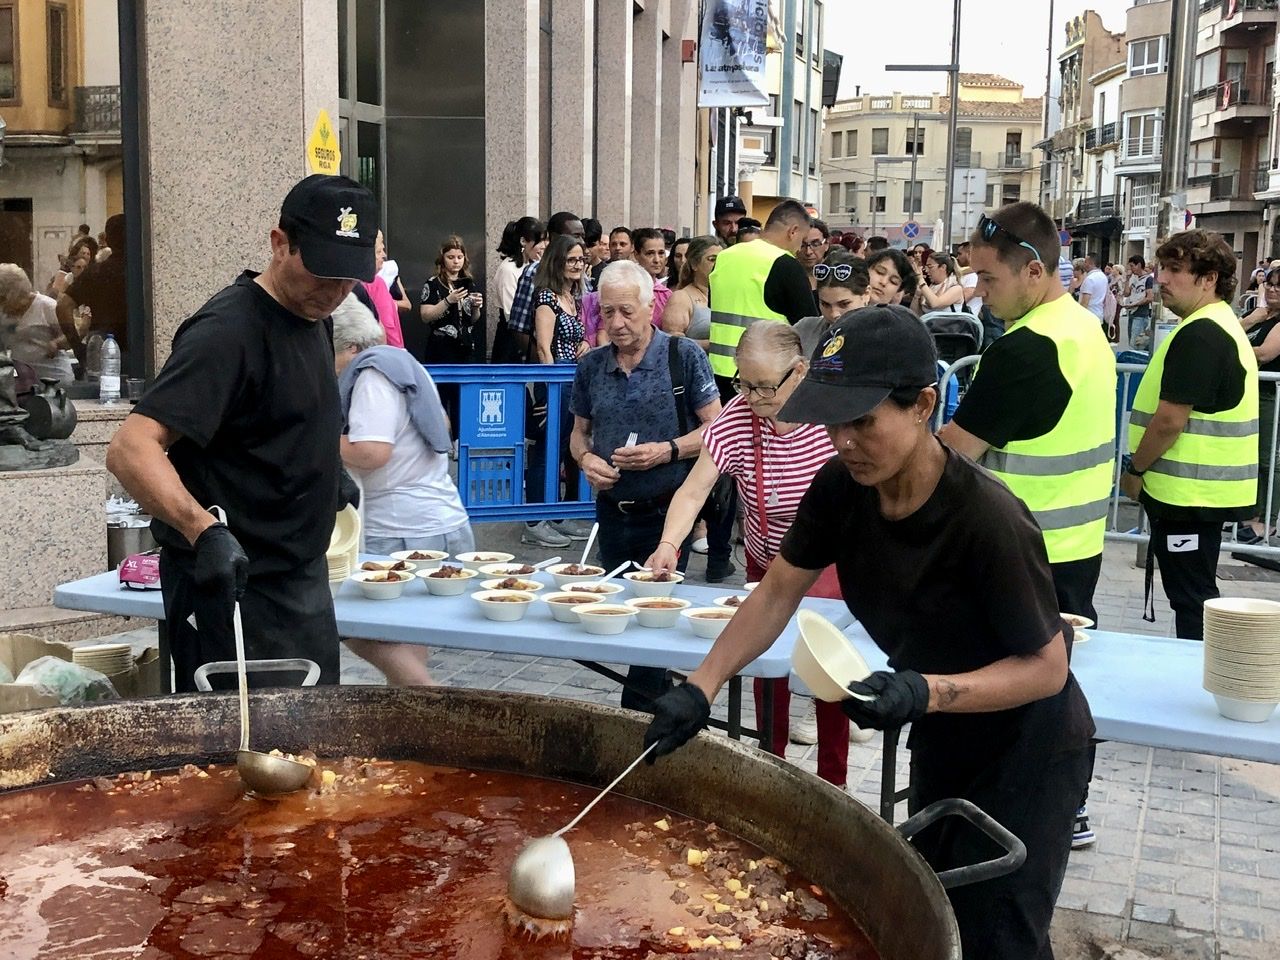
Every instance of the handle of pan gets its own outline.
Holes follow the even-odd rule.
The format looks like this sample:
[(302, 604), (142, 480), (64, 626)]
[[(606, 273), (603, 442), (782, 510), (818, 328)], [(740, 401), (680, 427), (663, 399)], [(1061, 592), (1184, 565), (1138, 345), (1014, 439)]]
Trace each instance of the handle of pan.
[[(246, 667), (249, 672), (307, 672), (302, 682), (303, 687), (315, 686), (320, 674), (319, 665), (312, 660), (300, 658), (246, 660)], [(195, 670), (194, 679), (197, 691), (208, 692), (212, 689), (208, 677), (213, 675), (237, 672), (237, 661), (216, 661), (201, 665)]]
[(924, 808), (896, 828), (905, 839), (910, 839), (934, 822), (946, 816), (960, 816), (978, 829), (1005, 851), (999, 858), (938, 872), (938, 878), (945, 890), (1004, 876), (1019, 868), (1026, 861), (1026, 848), (1022, 841), (972, 802), (957, 797), (938, 801)]

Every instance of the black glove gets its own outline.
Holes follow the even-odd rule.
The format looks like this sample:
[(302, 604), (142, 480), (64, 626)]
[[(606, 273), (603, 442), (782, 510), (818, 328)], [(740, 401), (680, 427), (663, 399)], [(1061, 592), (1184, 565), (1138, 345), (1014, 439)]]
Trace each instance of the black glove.
[[(847, 689), (856, 696), (841, 701), (842, 708), (849, 719), (860, 727), (881, 730), (899, 727), (926, 715), (929, 702), (929, 690), (927, 682), (919, 672), (908, 671), (876, 671), (860, 682), (856, 681), (849, 684)], [(857, 696), (868, 696), (875, 699), (863, 700)]]
[(193, 578), (198, 586), (224, 603), (229, 615), (234, 604), (244, 594), (248, 573), (248, 559), (243, 549), (228, 527), (221, 523), (215, 523), (203, 531), (194, 543), (195, 559)]
[(700, 688), (689, 682), (670, 689), (653, 703), (655, 715), (644, 735), (645, 748), (656, 742), (659, 746), (645, 758), (650, 765), (659, 757), (673, 752), (693, 737), (706, 725), (711, 713), (710, 705)]
[(344, 466), (340, 471), (338, 511), (342, 510), (348, 505), (358, 508), (360, 503), (360, 488)]

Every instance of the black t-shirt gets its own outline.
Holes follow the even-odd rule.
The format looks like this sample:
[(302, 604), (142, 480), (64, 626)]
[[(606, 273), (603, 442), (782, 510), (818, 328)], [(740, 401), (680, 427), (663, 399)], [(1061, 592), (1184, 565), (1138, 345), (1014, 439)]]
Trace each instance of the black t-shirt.
[[(946, 467), (933, 494), (914, 514), (896, 521), (882, 517), (876, 489), (858, 484), (837, 456), (816, 475), (781, 546), (781, 555), (793, 565), (814, 571), (835, 563), (843, 596), (849, 608), (888, 657), (891, 668), (938, 674), (966, 673), (1007, 657), (1035, 653), (1067, 627), (1060, 619), (1042, 534), (1025, 506), (1003, 484), (960, 455), (948, 450)], [(1062, 692), (1011, 710), (980, 714), (932, 713), (914, 723), (910, 747), (934, 766), (958, 771), (968, 763), (980, 764), (1011, 750), (1030, 750), (1034, 756), (1083, 747), (1094, 730), (1087, 702), (1071, 676)]]
[(65, 292), (77, 305), (89, 307), (91, 312), (90, 330), (104, 335), (108, 333), (113, 334), (122, 351), (129, 350), (126, 288), (127, 272), (123, 251), (114, 251), (106, 260), (89, 264), (80, 275), (70, 285)]
[(1071, 387), (1060, 369), (1056, 344), (1053, 340), (1026, 327), (1018, 327), (994, 341), (983, 356), (979, 369), (953, 418), (957, 425), (993, 447), (1002, 447), (1013, 441), (1031, 440), (1045, 435), (1055, 427), (1064, 415), (1072, 395)]
[[(1271, 332), (1280, 322), (1280, 316), (1271, 316), (1249, 330), (1247, 334), (1250, 344), (1256, 348), (1261, 347)], [(1268, 361), (1259, 365), (1259, 372), (1280, 372), (1280, 354)], [(1274, 396), (1274, 386), (1268, 383), (1263, 386), (1262, 395), (1268, 397)]]
[[(341, 418), (334, 366), (331, 321), (311, 321), (288, 312), (253, 279), (257, 275), (247, 271), (178, 327), (168, 361), (134, 410), (182, 435), (169, 449), (169, 458), (188, 491), (203, 506), (222, 505), (229, 525), (249, 555), (251, 574), (287, 571), (326, 553), (338, 502)], [(182, 555), (191, 553), (185, 536), (156, 519), (151, 526), (158, 542)]]
[[(429, 363), (471, 363), (474, 355), (473, 330), (477, 315), (462, 308), (466, 300), (448, 306), (443, 314), (428, 324), (429, 329), (425, 352), (425, 361)], [(449, 286), (437, 277), (432, 277), (424, 285), (421, 298), (422, 305), (435, 305), (445, 300), (450, 292)], [(460, 277), (452, 282), (452, 288), (474, 292), (475, 284), (471, 278)]]
[(786, 317), (790, 324), (794, 324), (805, 317), (813, 315), (815, 296), (809, 285), (808, 276), (803, 266), (792, 256), (783, 254), (775, 260), (765, 281), (763, 292), (765, 304), (769, 309)]
[[(1211, 414), (1231, 409), (1241, 402), (1245, 387), (1245, 374), (1235, 341), (1221, 326), (1207, 316), (1192, 321), (1177, 332), (1167, 351), (1160, 387), (1160, 400), (1182, 405), (1189, 405), (1197, 412)], [(1253, 508), (1188, 507), (1166, 504), (1151, 497), (1144, 488), (1140, 499), (1150, 516), (1169, 522), (1208, 523), (1247, 519)]]

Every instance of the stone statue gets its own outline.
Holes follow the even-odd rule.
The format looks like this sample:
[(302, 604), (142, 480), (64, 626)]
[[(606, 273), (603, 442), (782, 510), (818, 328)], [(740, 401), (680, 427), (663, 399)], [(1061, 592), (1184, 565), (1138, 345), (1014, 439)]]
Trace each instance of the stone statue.
[(77, 462), (79, 453), (77, 447), (68, 440), (37, 440), (23, 427), (30, 415), (17, 402), (17, 373), (9, 351), (0, 351), (0, 471), (30, 470), (66, 466)]

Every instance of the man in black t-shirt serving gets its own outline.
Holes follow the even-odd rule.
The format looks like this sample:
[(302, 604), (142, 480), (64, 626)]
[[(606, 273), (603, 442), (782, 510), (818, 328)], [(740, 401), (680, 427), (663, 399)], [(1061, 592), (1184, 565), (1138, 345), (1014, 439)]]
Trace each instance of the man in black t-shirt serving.
[[(333, 363), (331, 314), (357, 283), (373, 279), (377, 210), (372, 193), (348, 177), (314, 175), (293, 186), (282, 206), (278, 226), (270, 231), (271, 260), (261, 275), (248, 270), (178, 327), (167, 364), (109, 444), (107, 466), (153, 518), (152, 530), (161, 548), (161, 580), (178, 690), (194, 690), (193, 671), (205, 662), (235, 659), (232, 613), (237, 599), (241, 604), (248, 659), (305, 658), (319, 663), (322, 683), (338, 683), (339, 649), (325, 556), (339, 503), (341, 414)], [(209, 509), (216, 504), (225, 510), (226, 524), (217, 522)]]

